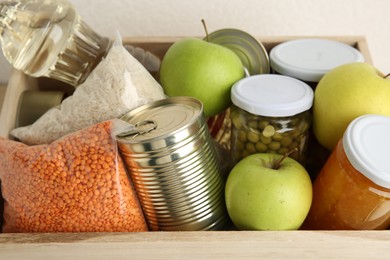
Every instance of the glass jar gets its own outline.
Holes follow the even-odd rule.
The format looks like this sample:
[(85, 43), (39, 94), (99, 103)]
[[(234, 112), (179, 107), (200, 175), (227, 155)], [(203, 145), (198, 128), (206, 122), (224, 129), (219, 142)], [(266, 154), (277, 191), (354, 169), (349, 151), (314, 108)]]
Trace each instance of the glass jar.
[(6, 59), (14, 68), (22, 71), (28, 75), (35, 77), (39, 77), (43, 76), (55, 79), (69, 84), (73, 86), (77, 86), (82, 83), (101, 60), (107, 53), (111, 45), (111, 41), (107, 37), (102, 37), (85, 24), (72, 5), (66, 0), (9, 0), (0, 3), (0, 39), (2, 50)]
[[(360, 51), (353, 47), (347, 44), (333, 40), (314, 38), (307, 38), (305, 39), (298, 39), (286, 41), (275, 46), (270, 52), (270, 63), (273, 73), (290, 76), (306, 82), (314, 90), (322, 77), (332, 69), (346, 63), (359, 62), (363, 62), (364, 58)], [(310, 128), (310, 137), (308, 145), (308, 149), (311, 155), (306, 162), (306, 167), (313, 181), (325, 163), (331, 152), (319, 144), (312, 132)]]
[[(204, 40), (216, 44), (224, 46), (234, 52), (240, 59), (244, 67), (245, 73), (247, 75), (268, 74), (270, 71), (269, 56), (263, 44), (251, 35), (244, 31), (232, 28), (227, 28), (223, 29), (217, 30), (208, 35)], [(223, 150), (228, 152), (230, 149), (231, 126), (230, 115), (230, 110), (229, 108), (217, 115), (208, 118), (208, 124), (212, 137)]]
[(232, 87), (231, 96), (233, 105), (231, 111), (232, 132), (231, 139), (231, 151), (234, 162), (237, 162), (248, 155), (256, 153), (273, 153), (284, 154), (298, 147), (298, 152), (291, 154), (291, 157), (304, 164), (306, 157), (306, 152), (308, 137), (308, 130), (311, 124), (311, 114), (310, 109), (313, 102), (313, 91), (306, 83), (287, 76), (266, 74), (262, 74), (245, 78), (239, 81)]
[(302, 229), (353, 230), (387, 229), (390, 224), (390, 140), (389, 136), (390, 128), (390, 117), (375, 115), (366, 115), (357, 118), (349, 125), (343, 137), (338, 143), (319, 174), (313, 185), (313, 200), (310, 212), (303, 225)]

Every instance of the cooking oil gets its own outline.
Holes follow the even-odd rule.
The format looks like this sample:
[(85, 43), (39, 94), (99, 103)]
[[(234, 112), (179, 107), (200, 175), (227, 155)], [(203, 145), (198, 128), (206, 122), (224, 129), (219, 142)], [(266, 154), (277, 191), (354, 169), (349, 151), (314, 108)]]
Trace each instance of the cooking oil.
[(17, 69), (31, 76), (36, 77), (44, 76), (56, 79), (67, 83), (76, 87), (84, 81), (92, 70), (101, 60), (104, 57), (111, 45), (111, 41), (105, 37), (101, 37), (86, 24), (77, 13), (75, 9), (68, 1), (62, 0), (21, 0), (17, 1), (6, 1), (0, 3), (0, 40), (3, 53), (7, 60)]

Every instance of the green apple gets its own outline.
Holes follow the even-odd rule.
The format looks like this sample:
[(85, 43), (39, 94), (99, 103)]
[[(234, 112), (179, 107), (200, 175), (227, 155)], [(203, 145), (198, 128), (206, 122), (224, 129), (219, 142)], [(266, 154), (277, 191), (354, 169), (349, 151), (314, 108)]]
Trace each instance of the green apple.
[(333, 69), (324, 75), (318, 84), (315, 90), (313, 109), (313, 131), (316, 138), (321, 145), (330, 150), (333, 149), (349, 124), (354, 119), (365, 114), (377, 114), (390, 116), (390, 81), (386, 79), (382, 73), (378, 71), (375, 67), (367, 63), (356, 62), (342, 65)]
[(242, 62), (236, 54), (231, 50), (223, 46), (205, 41), (197, 38), (185, 38), (174, 43), (163, 57), (160, 68), (160, 82), (165, 92), (169, 96), (190, 96), (198, 99), (203, 103), (204, 109), (204, 113), (206, 117), (213, 116), (225, 110), (231, 104), (230, 95), (230, 89), (235, 82), (244, 77), (244, 70)]
[(266, 153), (257, 153), (244, 158), (235, 165), (228, 176), (225, 189), (225, 197), (227, 209), (230, 217), (235, 226), (239, 229), (244, 230), (294, 230), (299, 229), (308, 214), (312, 201), (312, 184), (309, 175), (303, 166), (291, 158), (276, 154)]

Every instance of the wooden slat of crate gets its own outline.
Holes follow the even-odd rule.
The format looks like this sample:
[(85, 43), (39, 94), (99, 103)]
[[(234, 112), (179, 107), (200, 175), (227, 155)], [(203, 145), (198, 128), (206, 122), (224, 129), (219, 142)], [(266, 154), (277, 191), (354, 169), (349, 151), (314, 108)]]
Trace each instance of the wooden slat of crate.
[(172, 260), (179, 259), (304, 259), (389, 259), (390, 253), (390, 231), (255, 231), (231, 231), (227, 232), (217, 231), (201, 231), (197, 232), (155, 232), (133, 233), (86, 233), (78, 234), (74, 233), (68, 234), (57, 233), (49, 234), (0, 234), (0, 254), (2, 259), (95, 259), (168, 259)]
[[(306, 38), (315, 38), (330, 39), (345, 43), (357, 49), (362, 53), (365, 58), (365, 62), (372, 63), (372, 59), (370, 55), (367, 42), (364, 36), (326, 36), (328, 37), (320, 36), (280, 36), (276, 37), (272, 36), (266, 36), (264, 37), (256, 37), (264, 46), (268, 52), (275, 46), (280, 43), (285, 41), (290, 40)], [(123, 39), (125, 43), (129, 43), (144, 49), (150, 51), (158, 57), (162, 58), (166, 51), (172, 43), (182, 38), (183, 37), (129, 37)]]
[(17, 70), (12, 70), (10, 78), (5, 93), (3, 100), (2, 108), (0, 112), (0, 137), (10, 138), (9, 133), (15, 126), (16, 122), (17, 110), (19, 98), (22, 92), (28, 89), (33, 90), (38, 90), (37, 81), (33, 78), (25, 76), (22, 72)]

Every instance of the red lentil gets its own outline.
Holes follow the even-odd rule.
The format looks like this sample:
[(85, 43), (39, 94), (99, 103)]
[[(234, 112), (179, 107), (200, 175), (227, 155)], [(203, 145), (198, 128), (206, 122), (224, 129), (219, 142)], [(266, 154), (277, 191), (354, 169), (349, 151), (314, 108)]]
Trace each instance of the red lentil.
[(115, 141), (111, 136), (113, 121), (107, 121), (92, 126), (66, 136), (47, 145), (28, 146), (16, 141), (0, 138), (0, 176), (2, 184), (2, 192), (4, 200), (4, 217), (3, 232), (116, 232), (147, 231), (147, 226), (144, 216), (134, 189), (119, 155)]

